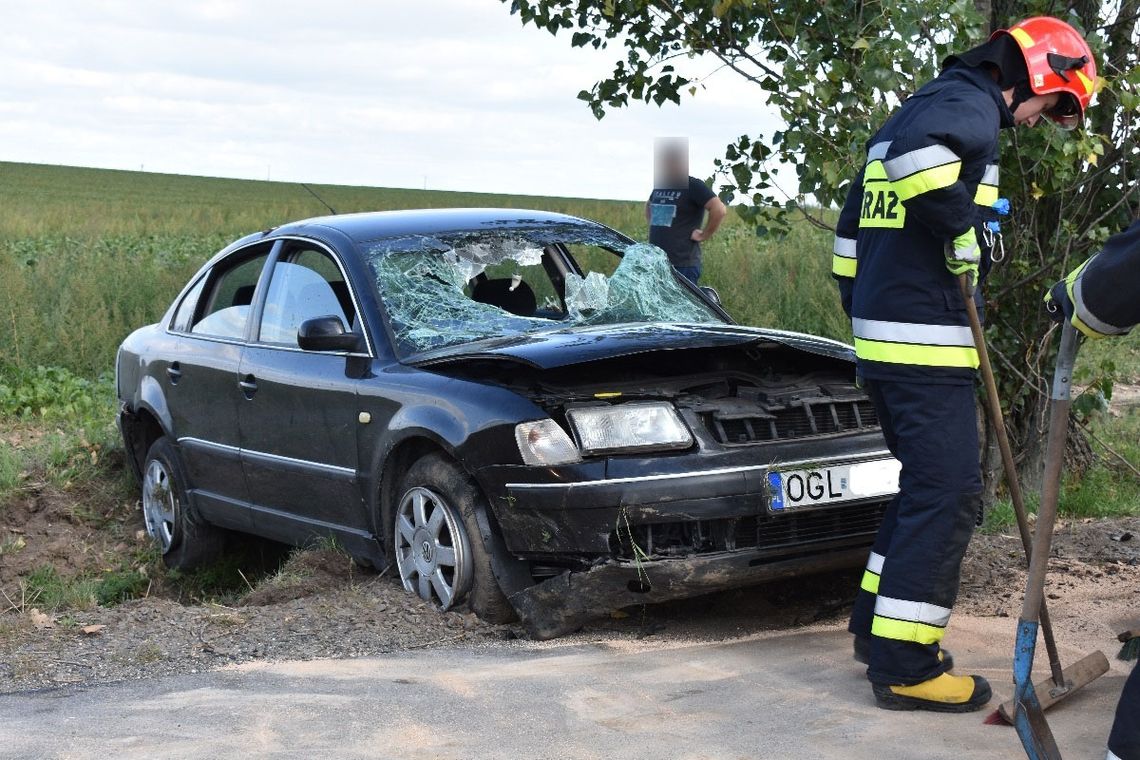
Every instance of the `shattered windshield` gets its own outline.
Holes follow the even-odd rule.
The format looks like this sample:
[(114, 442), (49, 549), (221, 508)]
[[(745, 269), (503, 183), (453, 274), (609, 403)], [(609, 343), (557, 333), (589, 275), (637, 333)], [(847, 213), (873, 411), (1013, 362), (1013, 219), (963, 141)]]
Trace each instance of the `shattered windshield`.
[[(631, 323), (723, 323), (723, 319), (705, 302), (679, 282), (663, 250), (647, 244), (626, 245), (614, 235), (590, 238), (588, 230), (561, 230), (559, 235), (545, 229), (471, 233), (451, 236), (420, 236), (377, 241), (365, 252), (400, 353), (404, 355), (491, 338), (600, 325)], [(573, 260), (581, 274), (566, 263)]]

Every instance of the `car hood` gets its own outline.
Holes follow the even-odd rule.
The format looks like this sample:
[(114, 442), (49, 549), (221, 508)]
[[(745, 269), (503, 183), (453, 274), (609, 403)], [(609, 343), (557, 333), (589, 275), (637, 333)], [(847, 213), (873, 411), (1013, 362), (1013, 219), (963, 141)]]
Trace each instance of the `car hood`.
[(548, 332), (520, 334), (437, 349), (410, 357), (405, 363), (421, 367), (452, 365), (472, 361), (499, 360), (520, 363), (543, 370), (644, 353), (674, 350), (736, 346), (750, 344), (771, 343), (840, 360), (855, 361), (852, 347), (837, 341), (805, 334), (776, 330), (728, 325), (705, 325), (656, 323), (579, 327)]

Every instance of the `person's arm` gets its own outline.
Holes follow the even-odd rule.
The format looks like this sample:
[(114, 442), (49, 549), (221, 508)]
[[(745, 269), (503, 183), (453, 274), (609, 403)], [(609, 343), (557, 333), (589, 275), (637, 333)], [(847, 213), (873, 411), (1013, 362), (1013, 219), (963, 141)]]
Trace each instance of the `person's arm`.
[(849, 188), (836, 228), (836, 233), (833, 245), (832, 276), (836, 279), (843, 309), (847, 315), (851, 317), (854, 281), (857, 271), (856, 241), (859, 225), (860, 211), (863, 195), (863, 180), (864, 170), (861, 169)]
[(727, 208), (720, 198), (715, 195), (705, 203), (704, 207), (708, 214), (706, 223), (703, 229), (697, 228), (691, 235), (691, 239), (696, 242), (703, 242), (709, 240), (715, 233), (727, 214)]
[(1136, 221), (1125, 230), (1110, 238), (1100, 253), (1096, 254), (1051, 288), (1044, 298), (1051, 316), (1057, 320), (1067, 319), (1086, 336), (1093, 338), (1127, 334), (1140, 320), (1140, 221)]
[(893, 189), (908, 215), (923, 223), (937, 237), (947, 242), (947, 266), (955, 274), (976, 271), (981, 257), (981, 246), (977, 234), (978, 213), (973, 194), (959, 177), (963, 160), (972, 160), (991, 151), (997, 127), (994, 116), (987, 105), (974, 98), (949, 98), (931, 105), (911, 123), (905, 133), (890, 143), (882, 164)]

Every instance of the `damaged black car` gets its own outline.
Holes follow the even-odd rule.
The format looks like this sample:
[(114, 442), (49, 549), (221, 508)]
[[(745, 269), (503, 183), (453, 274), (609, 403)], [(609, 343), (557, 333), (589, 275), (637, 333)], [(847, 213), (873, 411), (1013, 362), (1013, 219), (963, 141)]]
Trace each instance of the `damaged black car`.
[(215, 561), (247, 533), (297, 545), (331, 539), (361, 563), (394, 570), (407, 590), (445, 610), (464, 603), (490, 622), (519, 618), (534, 637), (554, 637), (612, 609), (861, 564), (898, 482), (899, 464), (887, 453), (873, 407), (855, 383), (852, 348), (817, 336), (737, 326), (710, 292), (675, 274), (663, 252), (592, 221), (538, 211), (456, 209), (368, 213), (306, 220), (247, 236), (218, 253), (197, 273), (158, 323), (139, 329), (123, 342), (117, 358), (119, 422), (131, 464), (141, 483), (144, 521), (170, 567), (191, 568)]

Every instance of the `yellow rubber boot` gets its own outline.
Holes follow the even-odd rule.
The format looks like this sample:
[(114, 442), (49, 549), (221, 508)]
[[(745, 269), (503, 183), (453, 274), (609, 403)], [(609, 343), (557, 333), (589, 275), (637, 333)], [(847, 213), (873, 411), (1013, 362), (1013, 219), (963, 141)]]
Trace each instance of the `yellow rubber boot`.
[(872, 683), (877, 705), (881, 708), (892, 710), (924, 710), (953, 713), (969, 712), (981, 709), (990, 701), (992, 693), (987, 680), (979, 676), (955, 676), (944, 673), (932, 679), (912, 686), (889, 685)]

